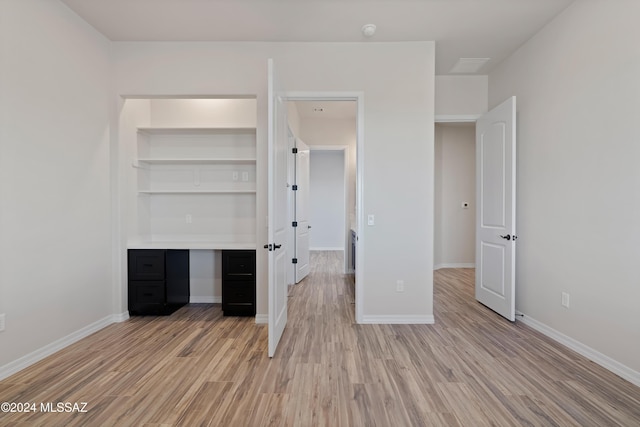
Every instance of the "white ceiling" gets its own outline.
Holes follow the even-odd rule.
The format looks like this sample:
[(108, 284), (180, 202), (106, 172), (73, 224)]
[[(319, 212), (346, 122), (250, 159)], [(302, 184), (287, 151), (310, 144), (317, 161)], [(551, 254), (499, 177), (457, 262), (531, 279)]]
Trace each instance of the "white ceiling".
[[(112, 41), (287, 41), (310, 42), (361, 42), (436, 41), (436, 75), (447, 74), (460, 57), (492, 58), (477, 74), (486, 74), (570, 4), (573, 0), (300, 0), (62, 0), (74, 11)], [(361, 26), (370, 22), (377, 26), (376, 34), (367, 40), (361, 33)]]

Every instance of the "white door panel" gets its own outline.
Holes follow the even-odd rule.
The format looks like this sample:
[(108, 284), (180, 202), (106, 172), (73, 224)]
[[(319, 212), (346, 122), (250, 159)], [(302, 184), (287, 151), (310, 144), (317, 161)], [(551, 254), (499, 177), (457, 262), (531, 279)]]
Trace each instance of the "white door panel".
[(475, 292), (477, 300), (511, 321), (515, 321), (515, 211), (516, 105), (514, 96), (481, 117), (476, 123), (476, 172), (477, 176), (476, 255), (476, 287)]
[(273, 358), (287, 322), (287, 287), (286, 268), (287, 252), (286, 248), (287, 234), (287, 136), (286, 109), (282, 97), (283, 90), (279, 87), (273, 60), (269, 58), (268, 63), (268, 154), (269, 158), (268, 169), (268, 242), (266, 246), (269, 251), (269, 274), (268, 290), (269, 298), (268, 329), (268, 356)]
[(302, 141), (296, 138), (296, 143), (297, 153), (295, 158), (296, 162), (295, 170), (297, 190), (295, 193), (295, 211), (297, 226), (295, 229), (296, 239), (296, 257), (297, 261), (295, 275), (295, 282), (298, 283), (308, 275), (310, 270), (309, 259), (310, 230), (311, 226), (309, 222), (310, 174), (310, 152), (309, 147)]

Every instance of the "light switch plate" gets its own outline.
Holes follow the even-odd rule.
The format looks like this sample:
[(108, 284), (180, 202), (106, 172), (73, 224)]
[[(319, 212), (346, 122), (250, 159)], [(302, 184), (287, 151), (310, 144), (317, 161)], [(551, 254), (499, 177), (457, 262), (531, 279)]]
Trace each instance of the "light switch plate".
[(367, 225), (370, 226), (374, 226), (375, 224), (375, 218), (373, 214), (369, 214), (367, 218)]

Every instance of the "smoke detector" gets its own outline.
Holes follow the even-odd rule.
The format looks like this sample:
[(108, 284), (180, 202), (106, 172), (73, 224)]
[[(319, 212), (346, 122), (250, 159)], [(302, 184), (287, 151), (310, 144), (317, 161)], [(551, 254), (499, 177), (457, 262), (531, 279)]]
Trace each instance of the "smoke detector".
[(361, 30), (363, 35), (366, 37), (372, 37), (375, 33), (376, 29), (376, 25), (372, 24), (365, 24), (362, 28)]

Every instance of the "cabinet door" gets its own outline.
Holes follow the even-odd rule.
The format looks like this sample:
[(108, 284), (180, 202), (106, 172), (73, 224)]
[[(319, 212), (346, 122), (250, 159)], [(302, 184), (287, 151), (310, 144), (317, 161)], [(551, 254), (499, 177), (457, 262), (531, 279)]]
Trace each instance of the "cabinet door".
[(166, 302), (169, 304), (185, 304), (189, 303), (190, 291), (189, 250), (166, 250)]
[(129, 280), (165, 280), (165, 250), (149, 249), (130, 249), (128, 252), (128, 274)]

